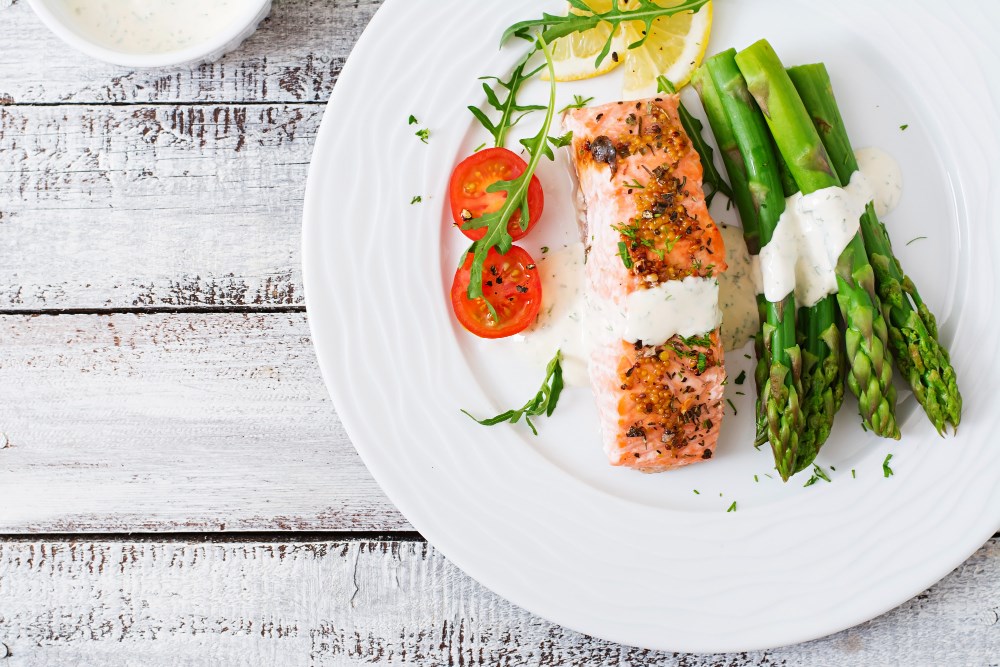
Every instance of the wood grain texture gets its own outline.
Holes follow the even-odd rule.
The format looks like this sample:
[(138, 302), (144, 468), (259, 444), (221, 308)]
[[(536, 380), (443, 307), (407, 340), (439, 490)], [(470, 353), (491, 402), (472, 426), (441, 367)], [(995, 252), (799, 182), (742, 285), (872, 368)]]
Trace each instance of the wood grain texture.
[(50, 33), (38, 20), (23, 0), (2, 11), (3, 46), (0, 50), (0, 104), (218, 102), (319, 102), (327, 99), (354, 44), (382, 0), (275, 0), (270, 18), (240, 48), (213, 64), (153, 70), (131, 70), (84, 58)]
[(697, 667), (818, 666), (841, 665), (977, 666), (1000, 665), (1000, 540), (993, 539), (954, 573), (907, 604), (871, 622), (824, 639), (782, 649), (739, 654), (695, 655), (662, 653), (624, 647), (572, 632), (534, 617), (475, 584), (423, 542), (333, 541), (291, 543), (21, 542), (0, 543), (0, 640), (11, 654), (4, 667), (39, 665), (201, 665), (205, 664), (398, 665), (496, 665)]
[(34, 531), (286, 530), (293, 529), (360, 530), (406, 530), (410, 528), (376, 485), (358, 457), (334, 411), (321, 379), (303, 313), (211, 314), (0, 316), (0, 433), (0, 529), (0, 533)]
[(302, 202), (308, 165), (323, 108), (313, 105), (210, 105), (202, 106), (84, 106), (0, 107), (0, 232), (4, 261), (0, 263), (0, 309), (40, 310), (68, 308), (285, 306), (303, 304), (299, 246)]

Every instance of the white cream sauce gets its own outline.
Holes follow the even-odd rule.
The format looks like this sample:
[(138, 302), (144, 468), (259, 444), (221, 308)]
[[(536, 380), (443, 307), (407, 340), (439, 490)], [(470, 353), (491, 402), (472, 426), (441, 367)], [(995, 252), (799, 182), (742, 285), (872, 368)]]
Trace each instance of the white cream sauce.
[(152, 54), (172, 52), (206, 41), (231, 25), (256, 3), (252, 0), (60, 0), (65, 16), (76, 25), (81, 35), (111, 49), (121, 52), (137, 54)]
[(902, 171), (897, 161), (885, 151), (876, 147), (867, 147), (854, 150), (860, 171), (864, 174), (873, 190), (873, 201), (876, 213), (881, 218), (891, 212), (898, 204), (901, 198), (903, 185)]
[(564, 248), (541, 255), (536, 261), (542, 283), (543, 305), (536, 322), (522, 334), (513, 337), (533, 362), (543, 367), (553, 356), (557, 349), (561, 349), (563, 377), (567, 385), (587, 386), (589, 382), (587, 371), (589, 354), (584, 338), (585, 321), (584, 284), (585, 280), (584, 261), (584, 247), (582, 243), (573, 243)]
[(760, 267), (765, 297), (772, 302), (780, 301), (794, 290), (797, 306), (811, 306), (828, 294), (836, 293), (837, 287), (835, 270), (838, 258), (859, 229), (861, 216), (867, 203), (873, 199), (873, 190), (864, 174), (859, 171), (853, 174), (847, 188), (829, 187), (804, 195), (797, 193), (787, 199), (785, 211), (780, 218), (771, 241), (760, 251)]
[(623, 340), (630, 342), (642, 341), (643, 345), (661, 345), (674, 335), (687, 337), (706, 334), (718, 327), (723, 317), (719, 309), (719, 283), (716, 278), (698, 277), (691, 276), (680, 280), (670, 280), (646, 289), (639, 289), (628, 294), (626, 302), (626, 319)]
[(753, 264), (744, 240), (741, 228), (719, 224), (725, 246), (728, 269), (718, 277), (719, 285), (719, 304), (722, 314), (722, 335), (724, 348), (727, 352), (740, 348), (755, 335), (760, 326), (756, 300), (757, 291), (753, 277)]

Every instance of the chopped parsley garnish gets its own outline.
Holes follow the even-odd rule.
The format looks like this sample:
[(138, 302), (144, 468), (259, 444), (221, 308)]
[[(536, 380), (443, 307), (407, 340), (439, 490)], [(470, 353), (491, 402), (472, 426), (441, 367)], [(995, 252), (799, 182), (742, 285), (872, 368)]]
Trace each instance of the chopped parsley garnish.
[(411, 205), (422, 202), (422, 197), (419, 195), (415, 195), (417, 196), (413, 196), (410, 203)]
[(573, 103), (568, 104), (559, 111), (559, 113), (563, 113), (571, 109), (578, 109), (584, 107), (590, 102), (594, 100), (594, 97), (585, 98), (580, 95), (573, 95), (574, 99)]
[(730, 407), (732, 408), (734, 416), (738, 414), (738, 412), (735, 406), (731, 400), (727, 398), (726, 400)]
[(415, 134), (424, 144), (428, 143), (430, 134), (430, 130), (426, 128), (418, 130)]
[(852, 478), (856, 478), (856, 470), (854, 469), (851, 470)]
[(543, 246), (541, 247), (541, 251), (544, 255), (545, 254), (549, 252), (549, 247), (547, 246)]
[(804, 485), (804, 487), (810, 486), (821, 480), (828, 482), (832, 481), (826, 472), (822, 468), (815, 464), (813, 464), (813, 474)]
[(890, 452), (886, 457), (882, 465), (884, 477), (887, 478), (895, 474), (889, 465), (890, 460), (894, 457)]
[(638, 226), (634, 225), (628, 225), (621, 224), (617, 225), (612, 225), (611, 228), (630, 239), (635, 239), (638, 231)]
[(408, 119), (408, 124), (411, 125), (417, 124), (419, 122), (415, 116), (411, 114)]
[(746, 372), (742, 370), (734, 380), (735, 384), (740, 385), (744, 384), (746, 377)]
[(536, 395), (518, 410), (508, 410), (494, 417), (480, 420), (475, 417), (465, 410), (460, 410), (465, 414), (481, 425), (490, 426), (507, 422), (515, 425), (524, 415), (525, 421), (533, 433), (537, 436), (538, 432), (530, 417), (543, 415), (551, 416), (556, 407), (563, 385), (561, 362), (561, 351), (557, 350), (554, 356), (547, 366), (545, 379)]
[[(707, 364), (707, 358), (705, 354), (699, 352), (697, 355), (696, 366), (698, 373), (702, 373), (706, 370)], [(732, 407), (732, 403), (730, 400), (730, 404)], [(735, 406), (734, 409), (734, 414), (735, 412)]]
[(899, 128), (901, 131), (905, 131), (909, 126), (908, 124), (903, 124), (899, 126)]
[(700, 495), (700, 492), (696, 489), (694, 489), (693, 492), (694, 494), (699, 495)]
[(738, 502), (734, 501), (732, 503), (726, 511), (727, 511), (727, 513), (731, 512), (735, 512), (737, 508), (737, 503)]
[(759, 483), (759, 481), (758, 474), (757, 476), (755, 473), (754, 478), (755, 483)]
[(914, 242), (918, 240), (921, 240), (929, 238), (925, 236), (919, 236), (912, 239), (906, 243), (906, 246), (908, 246)]
[(481, 150), (486, 146), (486, 142), (483, 142), (475, 148), (474, 148), (473, 152), (477, 152)]
[(681, 339), (688, 347), (700, 346), (707, 347), (711, 345), (711, 339), (709, 335), (700, 336), (695, 335)]
[(633, 181), (630, 183), (624, 183), (625, 187), (636, 189), (645, 189), (645, 186), (643, 184), (639, 183), (637, 179), (633, 178)]
[(631, 258), (628, 252), (627, 244), (624, 242), (619, 242), (618, 244), (619, 254), (621, 258), (626, 269), (630, 269), (634, 266)]

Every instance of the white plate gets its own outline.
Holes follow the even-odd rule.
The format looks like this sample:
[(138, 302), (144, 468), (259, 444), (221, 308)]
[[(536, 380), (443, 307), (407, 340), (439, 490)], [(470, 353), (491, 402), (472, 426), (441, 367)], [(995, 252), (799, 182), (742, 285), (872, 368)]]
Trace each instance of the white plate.
[[(446, 293), (464, 243), (450, 225), (445, 188), (452, 166), (488, 137), (464, 107), (484, 102), (477, 76), (506, 73), (521, 51), (496, 48), (501, 29), (517, 20), (560, 9), (562, 1), (388, 0), (361, 38), (334, 91), (318, 138), (307, 190), (304, 226), (304, 269), (311, 326), (323, 374), (343, 422), (371, 472), (415, 528), (472, 577), (535, 614), (591, 635), (651, 648), (699, 652), (760, 649), (820, 637), (882, 614), (935, 582), (968, 557), (1000, 526), (1000, 449), (997, 445), (997, 274), (990, 254), (1000, 246), (998, 58), (990, 31), (1000, 20), (998, 6), (984, 0), (954, 8), (930, 1), (901, 3), (717, 0), (710, 52), (768, 37), (786, 64), (826, 61), (855, 145), (879, 145), (902, 162), (905, 184), (903, 203), (887, 220), (899, 254), (941, 322), (942, 336), (952, 351), (966, 405), (959, 438), (939, 439), (905, 388), (898, 408), (904, 439), (894, 444), (861, 432), (853, 402), (845, 405), (819, 461), (834, 478), (803, 489), (806, 473), (784, 485), (772, 477), (770, 454), (750, 447), (752, 384), (726, 387), (741, 413), (727, 417), (713, 462), (655, 476), (608, 467), (601, 451), (592, 399), (585, 389), (569, 390), (536, 439), (522, 426), (480, 427), (458, 412), (462, 406), (484, 416), (521, 403), (536, 390), (544, 370), (510, 345), (474, 339), (453, 321)], [(563, 156), (538, 171), (547, 192), (543, 224), (523, 244), (532, 252), (569, 242), (576, 235), (567, 166)], [(559, 86), (560, 106), (578, 92), (605, 102), (618, 98), (620, 80), (611, 77)], [(750, 365), (738, 352), (727, 359), (731, 378)], [(894, 477), (883, 478), (882, 461), (891, 451)], [(422, 126), (432, 131), (427, 145), (413, 135)], [(541, 94), (538, 83), (524, 91), (525, 101)], [(538, 116), (527, 118), (524, 130), (537, 128)]]

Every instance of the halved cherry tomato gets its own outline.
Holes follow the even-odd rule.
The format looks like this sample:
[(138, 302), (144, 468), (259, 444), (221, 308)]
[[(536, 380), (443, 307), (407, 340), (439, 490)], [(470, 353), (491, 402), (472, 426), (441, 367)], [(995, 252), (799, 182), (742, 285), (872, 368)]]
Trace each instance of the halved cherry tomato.
[[(500, 209), (507, 196), (505, 191), (487, 192), (485, 188), (498, 181), (516, 179), (528, 166), (518, 155), (504, 148), (490, 148), (476, 152), (457, 165), (451, 177), (449, 191), (451, 210), (456, 226), (470, 239), (477, 240), (485, 236), (486, 228), (461, 230), (461, 225), (471, 218), (477, 218)], [(520, 227), (520, 211), (514, 212), (508, 223), (508, 232), (515, 241), (524, 236), (537, 222), (543, 211), (544, 198), (542, 188), (537, 176), (533, 175), (529, 184), (527, 198), (529, 213), (529, 225), (524, 231)]]
[[(456, 273), (451, 290), (451, 299), (457, 319), (471, 333), (484, 338), (502, 338), (518, 333), (530, 325), (538, 315), (542, 299), (541, 282), (538, 269), (530, 255), (520, 247), (514, 246), (503, 256), (495, 248), (488, 251), (483, 272), (483, 291), (486, 298), (469, 299), (467, 295), (473, 257), (472, 253), (468, 254), (463, 264)], [(486, 301), (495, 309), (498, 319), (494, 319), (487, 306)]]

